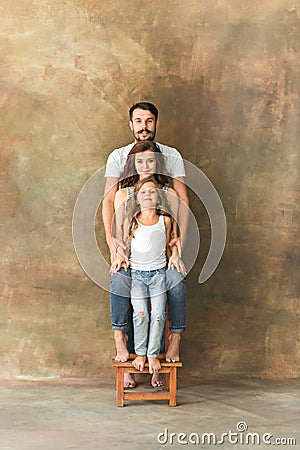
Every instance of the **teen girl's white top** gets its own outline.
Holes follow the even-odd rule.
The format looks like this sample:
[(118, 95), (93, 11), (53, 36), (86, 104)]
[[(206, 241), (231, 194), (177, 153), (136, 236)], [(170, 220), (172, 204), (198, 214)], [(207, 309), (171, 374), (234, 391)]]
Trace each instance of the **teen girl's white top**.
[(141, 224), (138, 220), (138, 226), (134, 233), (134, 237), (131, 241), (130, 267), (135, 270), (143, 270), (147, 271), (160, 269), (166, 266), (166, 233), (164, 221), (164, 216), (159, 216), (159, 221), (155, 224), (150, 226)]

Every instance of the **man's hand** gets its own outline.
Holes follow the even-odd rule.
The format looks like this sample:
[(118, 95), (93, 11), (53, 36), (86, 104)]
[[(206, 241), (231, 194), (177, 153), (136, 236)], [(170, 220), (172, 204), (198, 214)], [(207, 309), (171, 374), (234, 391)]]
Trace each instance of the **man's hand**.
[(126, 247), (124, 243), (118, 239), (117, 238), (113, 238), (112, 242), (111, 242), (109, 247), (110, 251), (111, 264), (113, 264), (117, 256), (117, 253), (124, 256), (125, 257), (128, 263), (128, 259), (126, 255)]
[(115, 273), (121, 269), (119, 268), (124, 268), (126, 272), (129, 266), (129, 260), (127, 255), (126, 254), (126, 247), (125, 247), (123, 242), (121, 243), (120, 244), (118, 240), (116, 247), (115, 245), (115, 256), (114, 260), (112, 260), (111, 264), (110, 273), (114, 274)]
[(178, 272), (184, 275), (187, 275), (186, 269), (184, 264), (180, 257), (177, 255), (171, 255), (171, 256), (168, 263), (168, 269), (174, 270), (172, 269), (177, 269)]
[[(122, 259), (124, 264), (128, 267), (129, 265), (128, 253), (125, 251), (127, 250), (125, 246), (121, 246), (121, 245), (117, 247), (117, 257), (121, 258)], [(127, 268), (126, 269), (127, 271)]]
[(182, 254), (182, 238), (181, 236), (172, 239), (169, 244), (170, 247), (176, 246), (177, 248), (179, 257), (181, 258)]
[(129, 266), (129, 262), (127, 257), (125, 255), (125, 259), (121, 254), (117, 253), (114, 262), (112, 262), (110, 269), (110, 273), (113, 274), (114, 274), (120, 270), (122, 268), (124, 268), (126, 272), (127, 271)]

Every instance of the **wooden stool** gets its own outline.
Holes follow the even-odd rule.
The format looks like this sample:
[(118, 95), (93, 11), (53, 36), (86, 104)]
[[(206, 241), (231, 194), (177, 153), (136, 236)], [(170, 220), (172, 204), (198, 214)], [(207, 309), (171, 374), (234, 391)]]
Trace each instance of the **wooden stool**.
[[(113, 359), (113, 365), (116, 369), (116, 383), (117, 399), (116, 397), (117, 406), (122, 407), (124, 406), (124, 400), (169, 400), (169, 406), (177, 406), (177, 368), (182, 366), (182, 362), (161, 362), (161, 368), (158, 372), (164, 374), (164, 391), (144, 392), (124, 392), (124, 373), (141, 374), (149, 374), (149, 365), (147, 362), (143, 372), (136, 370), (132, 364), (132, 360), (137, 356), (134, 354), (130, 354), (130, 359), (125, 362), (120, 362)], [(163, 359), (165, 355), (160, 355), (159, 359)]]
[[(124, 373), (139, 374), (149, 374), (149, 364), (145, 363), (145, 367), (142, 372), (135, 369), (132, 364), (133, 359), (138, 355), (134, 354), (130, 354), (128, 362), (120, 362), (113, 359), (112, 365), (116, 370), (116, 394), (117, 392), (116, 400), (117, 406), (122, 407), (124, 406), (124, 400), (169, 400), (169, 406), (173, 407), (177, 405), (177, 368), (182, 366), (182, 362), (162, 362), (165, 358), (164, 354), (159, 355), (157, 359), (160, 359), (161, 368), (158, 373), (164, 374), (164, 387), (163, 391), (141, 392), (124, 392)], [(166, 311), (165, 347), (166, 354), (169, 346), (169, 338), (170, 334), (168, 320), (168, 307)]]

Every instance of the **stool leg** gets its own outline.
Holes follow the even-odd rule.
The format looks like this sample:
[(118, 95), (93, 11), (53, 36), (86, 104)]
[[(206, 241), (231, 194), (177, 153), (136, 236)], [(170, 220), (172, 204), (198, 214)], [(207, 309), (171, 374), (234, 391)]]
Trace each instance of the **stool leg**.
[(172, 407), (177, 405), (177, 368), (175, 367), (170, 367), (170, 387), (169, 389), (170, 393), (169, 406), (171, 406)]
[(124, 367), (117, 367), (116, 370), (116, 377), (117, 397), (117, 406), (119, 407), (123, 407), (124, 405), (124, 374), (125, 370)]
[(168, 372), (164, 373), (164, 385), (163, 389), (165, 390), (169, 390), (170, 388), (170, 379), (169, 372), (167, 373)]

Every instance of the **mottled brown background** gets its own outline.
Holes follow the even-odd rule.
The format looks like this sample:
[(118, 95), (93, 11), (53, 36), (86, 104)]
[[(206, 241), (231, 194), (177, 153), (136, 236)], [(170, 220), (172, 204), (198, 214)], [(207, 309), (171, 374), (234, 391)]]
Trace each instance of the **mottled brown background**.
[(155, 102), (160, 110), (159, 141), (179, 148), (184, 157), (202, 169), (215, 185), (223, 201), (228, 223), (228, 238), (224, 256), (215, 274), (202, 286), (196, 281), (206, 256), (210, 240), (210, 225), (204, 208), (195, 195), (191, 194), (192, 209), (199, 220), (202, 242), (199, 258), (188, 279), (188, 326), (182, 347), (185, 375), (234, 374), (274, 378), (298, 377), (300, 373), (299, 298), (299, 162), (300, 0), (192, 0), (188, 1), (86, 0), (0, 0), (1, 93), (0, 102), (1, 165), (1, 250), (0, 377), (107, 376), (113, 374), (110, 361), (115, 351), (110, 327), (108, 294), (87, 277), (78, 262), (73, 248), (71, 225), (74, 203), (83, 184), (105, 162), (110, 150), (132, 141), (126, 112), (133, 102), (143, 99)]

